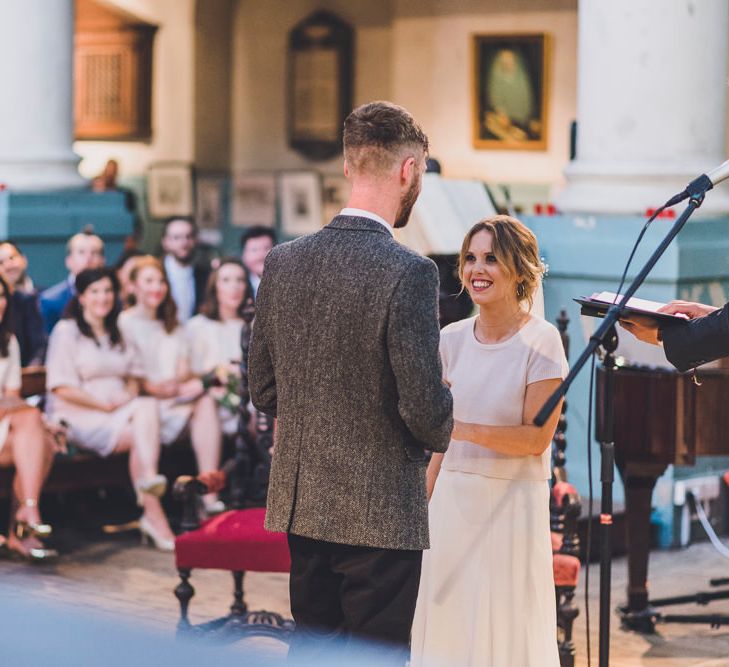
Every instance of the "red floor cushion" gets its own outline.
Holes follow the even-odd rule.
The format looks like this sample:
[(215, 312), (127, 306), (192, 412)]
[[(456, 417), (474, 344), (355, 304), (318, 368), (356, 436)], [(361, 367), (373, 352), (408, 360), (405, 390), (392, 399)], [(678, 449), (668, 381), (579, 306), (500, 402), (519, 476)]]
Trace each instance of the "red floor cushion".
[(176, 564), (178, 568), (201, 568), (237, 571), (280, 572), (290, 572), (290, 557), (286, 534), (270, 532), (264, 529), (265, 507), (241, 510), (234, 510), (223, 513), (205, 522), (199, 529), (178, 536), (175, 541)]

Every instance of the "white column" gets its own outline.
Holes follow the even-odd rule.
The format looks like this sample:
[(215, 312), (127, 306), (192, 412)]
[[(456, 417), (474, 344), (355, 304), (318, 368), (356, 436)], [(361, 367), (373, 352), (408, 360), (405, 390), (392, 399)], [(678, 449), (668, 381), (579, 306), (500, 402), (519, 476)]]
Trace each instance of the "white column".
[(36, 190), (84, 186), (85, 182), (77, 172), (78, 157), (72, 151), (73, 130), (72, 99), (74, 12), (74, 0), (3, 0), (0, 24), (0, 170), (0, 182), (11, 189)]
[[(729, 1), (719, 0), (580, 0), (578, 22), (578, 113), (577, 158), (564, 169), (568, 184), (556, 201), (563, 212), (622, 213), (644, 213), (647, 207), (657, 207), (691, 180), (724, 161), (727, 82), (727, 35), (729, 28)], [(708, 194), (700, 213), (729, 213), (729, 186), (723, 184)]]

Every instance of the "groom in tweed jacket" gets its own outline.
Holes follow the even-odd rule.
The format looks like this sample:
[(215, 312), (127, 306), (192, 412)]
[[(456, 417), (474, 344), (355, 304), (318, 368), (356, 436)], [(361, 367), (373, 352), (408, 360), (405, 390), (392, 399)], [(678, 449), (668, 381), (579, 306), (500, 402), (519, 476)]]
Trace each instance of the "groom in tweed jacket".
[(437, 316), (438, 273), (435, 264), (396, 242), (391, 228), (405, 226), (420, 190), (428, 146), (427, 138), (407, 110), (387, 102), (374, 102), (355, 109), (344, 122), (344, 172), (353, 185), (349, 205), (320, 232), (274, 248), (268, 256), (258, 292), (248, 371), (253, 404), (279, 420), (268, 494), (267, 529), (288, 532), (292, 561), (290, 588), (292, 613), (298, 626), (291, 654), (319, 648), (318, 638), (359, 636), (374, 639), (389, 647), (383, 656), (389, 664), (404, 664), (419, 582), (422, 550), (429, 547), (425, 482), (426, 450), (444, 452), (452, 429), (452, 398), (441, 378)]

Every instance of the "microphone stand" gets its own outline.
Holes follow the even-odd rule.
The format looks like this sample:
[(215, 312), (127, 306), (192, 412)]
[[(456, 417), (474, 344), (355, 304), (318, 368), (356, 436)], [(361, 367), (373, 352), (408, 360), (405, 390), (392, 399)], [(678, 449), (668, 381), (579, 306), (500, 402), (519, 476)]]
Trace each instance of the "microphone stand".
[(601, 474), (602, 490), (600, 524), (600, 606), (599, 629), (599, 667), (609, 667), (609, 657), (611, 558), (610, 540), (612, 521), (614, 462), (613, 423), (613, 383), (614, 361), (612, 354), (618, 345), (614, 326), (627, 302), (642, 284), (650, 272), (693, 213), (703, 202), (706, 191), (712, 187), (712, 181), (697, 179), (690, 184), (689, 203), (670, 230), (625, 292), (620, 302), (610, 307), (600, 325), (590, 338), (587, 345), (565, 379), (545, 403), (533, 421), (535, 425), (542, 426), (565, 395), (580, 370), (601, 345), (606, 351), (605, 361), (606, 375), (605, 391), (602, 397), (604, 418), (599, 435), (601, 454)]

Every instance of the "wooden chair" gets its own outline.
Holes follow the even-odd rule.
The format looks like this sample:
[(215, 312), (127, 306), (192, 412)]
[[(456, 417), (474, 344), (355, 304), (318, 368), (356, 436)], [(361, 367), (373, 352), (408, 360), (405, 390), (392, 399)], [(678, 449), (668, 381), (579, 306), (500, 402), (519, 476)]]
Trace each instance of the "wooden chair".
[[(580, 572), (579, 543), (577, 532), (577, 524), (581, 511), (581, 502), (577, 490), (568, 482), (566, 468), (566, 454), (567, 404), (565, 400), (553, 441), (552, 464), (552, 489), (550, 499), (550, 509), (553, 561), (553, 571), (555, 584), (557, 611), (558, 642), (561, 667), (574, 667), (575, 651), (572, 635), (573, 623), (579, 612), (573, 603)], [(557, 322), (566, 354), (569, 354), (569, 338), (567, 331), (569, 320), (566, 311), (562, 310)]]
[[(104, 457), (76, 448), (71, 441), (68, 454), (56, 454), (50, 473), (43, 486), (43, 493), (62, 493), (81, 490), (120, 487), (130, 487), (127, 453), (116, 453)], [(160, 459), (160, 472), (173, 479), (182, 472), (194, 469), (195, 461), (191, 450), (186, 441), (182, 440), (170, 447), (163, 447)], [(41, 407), (46, 391), (46, 369), (42, 366), (22, 368), (21, 396), (26, 399), (33, 397), (41, 397), (37, 404)], [(8, 497), (11, 493), (14, 466), (0, 467), (0, 498)]]

